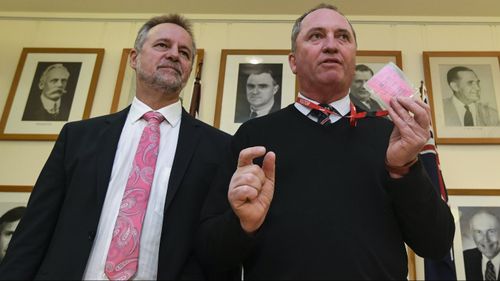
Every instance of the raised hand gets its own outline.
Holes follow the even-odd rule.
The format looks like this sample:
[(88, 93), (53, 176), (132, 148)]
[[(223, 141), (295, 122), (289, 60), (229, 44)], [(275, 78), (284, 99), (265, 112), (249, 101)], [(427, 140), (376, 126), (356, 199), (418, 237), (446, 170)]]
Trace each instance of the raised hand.
[[(237, 169), (233, 175), (229, 186), (228, 195), (228, 199), (233, 210), (239, 218), (241, 226), (245, 232), (250, 233), (257, 231), (264, 221), (268, 211), (274, 194), (275, 172), (275, 161), (276, 155), (272, 152), (266, 152), (265, 147), (257, 146), (244, 149), (240, 152)], [(252, 160), (265, 155), (262, 166), (254, 164)]]
[[(389, 141), (386, 157), (387, 164), (391, 166), (401, 167), (417, 158), (419, 153), (430, 137), (430, 107), (422, 101), (409, 98), (403, 98), (399, 97), (392, 99), (388, 111), (395, 125)], [(412, 116), (409, 112), (414, 113)]]

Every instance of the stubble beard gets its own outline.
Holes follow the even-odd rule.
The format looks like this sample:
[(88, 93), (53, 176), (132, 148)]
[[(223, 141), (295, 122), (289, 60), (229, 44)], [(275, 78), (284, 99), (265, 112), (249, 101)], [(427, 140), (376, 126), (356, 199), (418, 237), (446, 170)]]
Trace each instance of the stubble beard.
[(147, 74), (141, 67), (139, 63), (136, 70), (139, 79), (145, 83), (149, 88), (162, 92), (167, 95), (180, 93), (180, 92), (184, 85), (183, 85), (181, 77), (178, 75), (170, 75), (166, 77), (157, 72), (151, 75)]

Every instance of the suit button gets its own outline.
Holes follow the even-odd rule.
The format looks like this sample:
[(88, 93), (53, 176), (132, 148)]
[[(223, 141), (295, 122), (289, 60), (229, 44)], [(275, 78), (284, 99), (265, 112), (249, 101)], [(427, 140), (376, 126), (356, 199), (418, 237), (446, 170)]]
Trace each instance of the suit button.
[(89, 231), (88, 236), (89, 241), (94, 241), (96, 233), (95, 231)]

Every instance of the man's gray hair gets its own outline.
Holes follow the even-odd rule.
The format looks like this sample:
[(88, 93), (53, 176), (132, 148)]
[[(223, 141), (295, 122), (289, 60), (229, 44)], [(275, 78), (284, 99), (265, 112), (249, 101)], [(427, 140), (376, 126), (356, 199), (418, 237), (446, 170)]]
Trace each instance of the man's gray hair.
[(479, 216), (482, 215), (487, 215), (493, 218), (497, 223), (497, 227), (500, 227), (500, 219), (497, 215), (490, 211), (482, 209), (483, 210), (480, 210), (471, 216), (470, 220), (469, 221), (469, 225), (472, 230), (472, 224), (474, 219)]
[(352, 30), (355, 42), (357, 42), (356, 38), (356, 34), (354, 29), (351, 23), (344, 14), (341, 13), (336, 6), (328, 4), (322, 3), (300, 16), (295, 22), (292, 29), (291, 38), (291, 51), (295, 53), (296, 47), (296, 41), (301, 29), (301, 24), (304, 18), (311, 13), (317, 10), (322, 9), (330, 9), (336, 12), (345, 17), (349, 24)]
[(190, 36), (192, 40), (192, 59), (194, 62), (194, 57), (196, 54), (196, 47), (193, 34), (191, 22), (184, 17), (178, 14), (170, 14), (168, 15), (163, 15), (151, 18), (141, 27), (139, 31), (135, 41), (134, 46), (138, 53), (141, 51), (148, 34), (148, 33), (154, 26), (165, 23), (169, 23), (177, 25), (183, 28)]
[(42, 74), (39, 81), (39, 84), (45, 83), (49, 72), (55, 69), (60, 69), (66, 72), (69, 77), (70, 73), (66, 67), (62, 64), (58, 63), (59, 64), (53, 64), (47, 67)]

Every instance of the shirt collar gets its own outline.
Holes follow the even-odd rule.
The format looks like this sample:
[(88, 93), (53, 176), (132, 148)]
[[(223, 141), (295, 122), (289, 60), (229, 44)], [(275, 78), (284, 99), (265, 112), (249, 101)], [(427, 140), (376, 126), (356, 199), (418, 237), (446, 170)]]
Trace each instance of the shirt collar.
[(154, 111), (159, 112), (172, 127), (176, 127), (179, 123), (181, 118), (182, 112), (182, 106), (180, 100), (174, 103), (164, 107), (157, 110), (153, 110), (147, 105), (141, 101), (136, 97), (134, 97), (131, 106), (129, 113), (130, 119), (132, 123), (139, 121), (144, 114), (150, 111)]
[[(497, 279), (500, 274), (499, 272), (500, 258), (500, 254), (497, 254), (491, 261), (494, 266), (496, 276)], [(486, 265), (489, 260), (490, 262), (490, 259), (483, 255), (482, 256), (482, 268), (486, 269)], [(483, 274), (485, 273), (484, 271)]]
[[(465, 112), (466, 111), (465, 106), (465, 104), (457, 98), (456, 97), (454, 94), (452, 97), (452, 101), (456, 108), (459, 109), (460, 109), (461, 112)], [(471, 111), (475, 111), (476, 104), (475, 102), (468, 104), (470, 112)]]
[[(343, 116), (347, 115), (350, 111), (350, 102), (349, 94), (344, 97), (343, 98), (328, 104), (334, 108)], [(298, 110), (303, 114), (307, 116), (311, 111), (312, 109), (309, 108), (297, 102), (296, 101), (295, 105)], [(319, 104), (319, 102), (310, 99), (306, 97), (299, 92), (298, 95), (300, 97), (315, 104)]]
[[(48, 98), (42, 94), (40, 97), (41, 97), (41, 101), (43, 106), (46, 110), (48, 112), (51, 114), (55, 114), (58, 113), (60, 105), (61, 99), (59, 98), (58, 100), (54, 101)], [(54, 112), (54, 110), (55, 108), (56, 112)]]
[(270, 103), (265, 106), (264, 108), (257, 110), (255, 110), (251, 108), (251, 112), (255, 112), (257, 115), (259, 117), (267, 114), (270, 113), (271, 110), (274, 105), (274, 98), (273, 98)]

